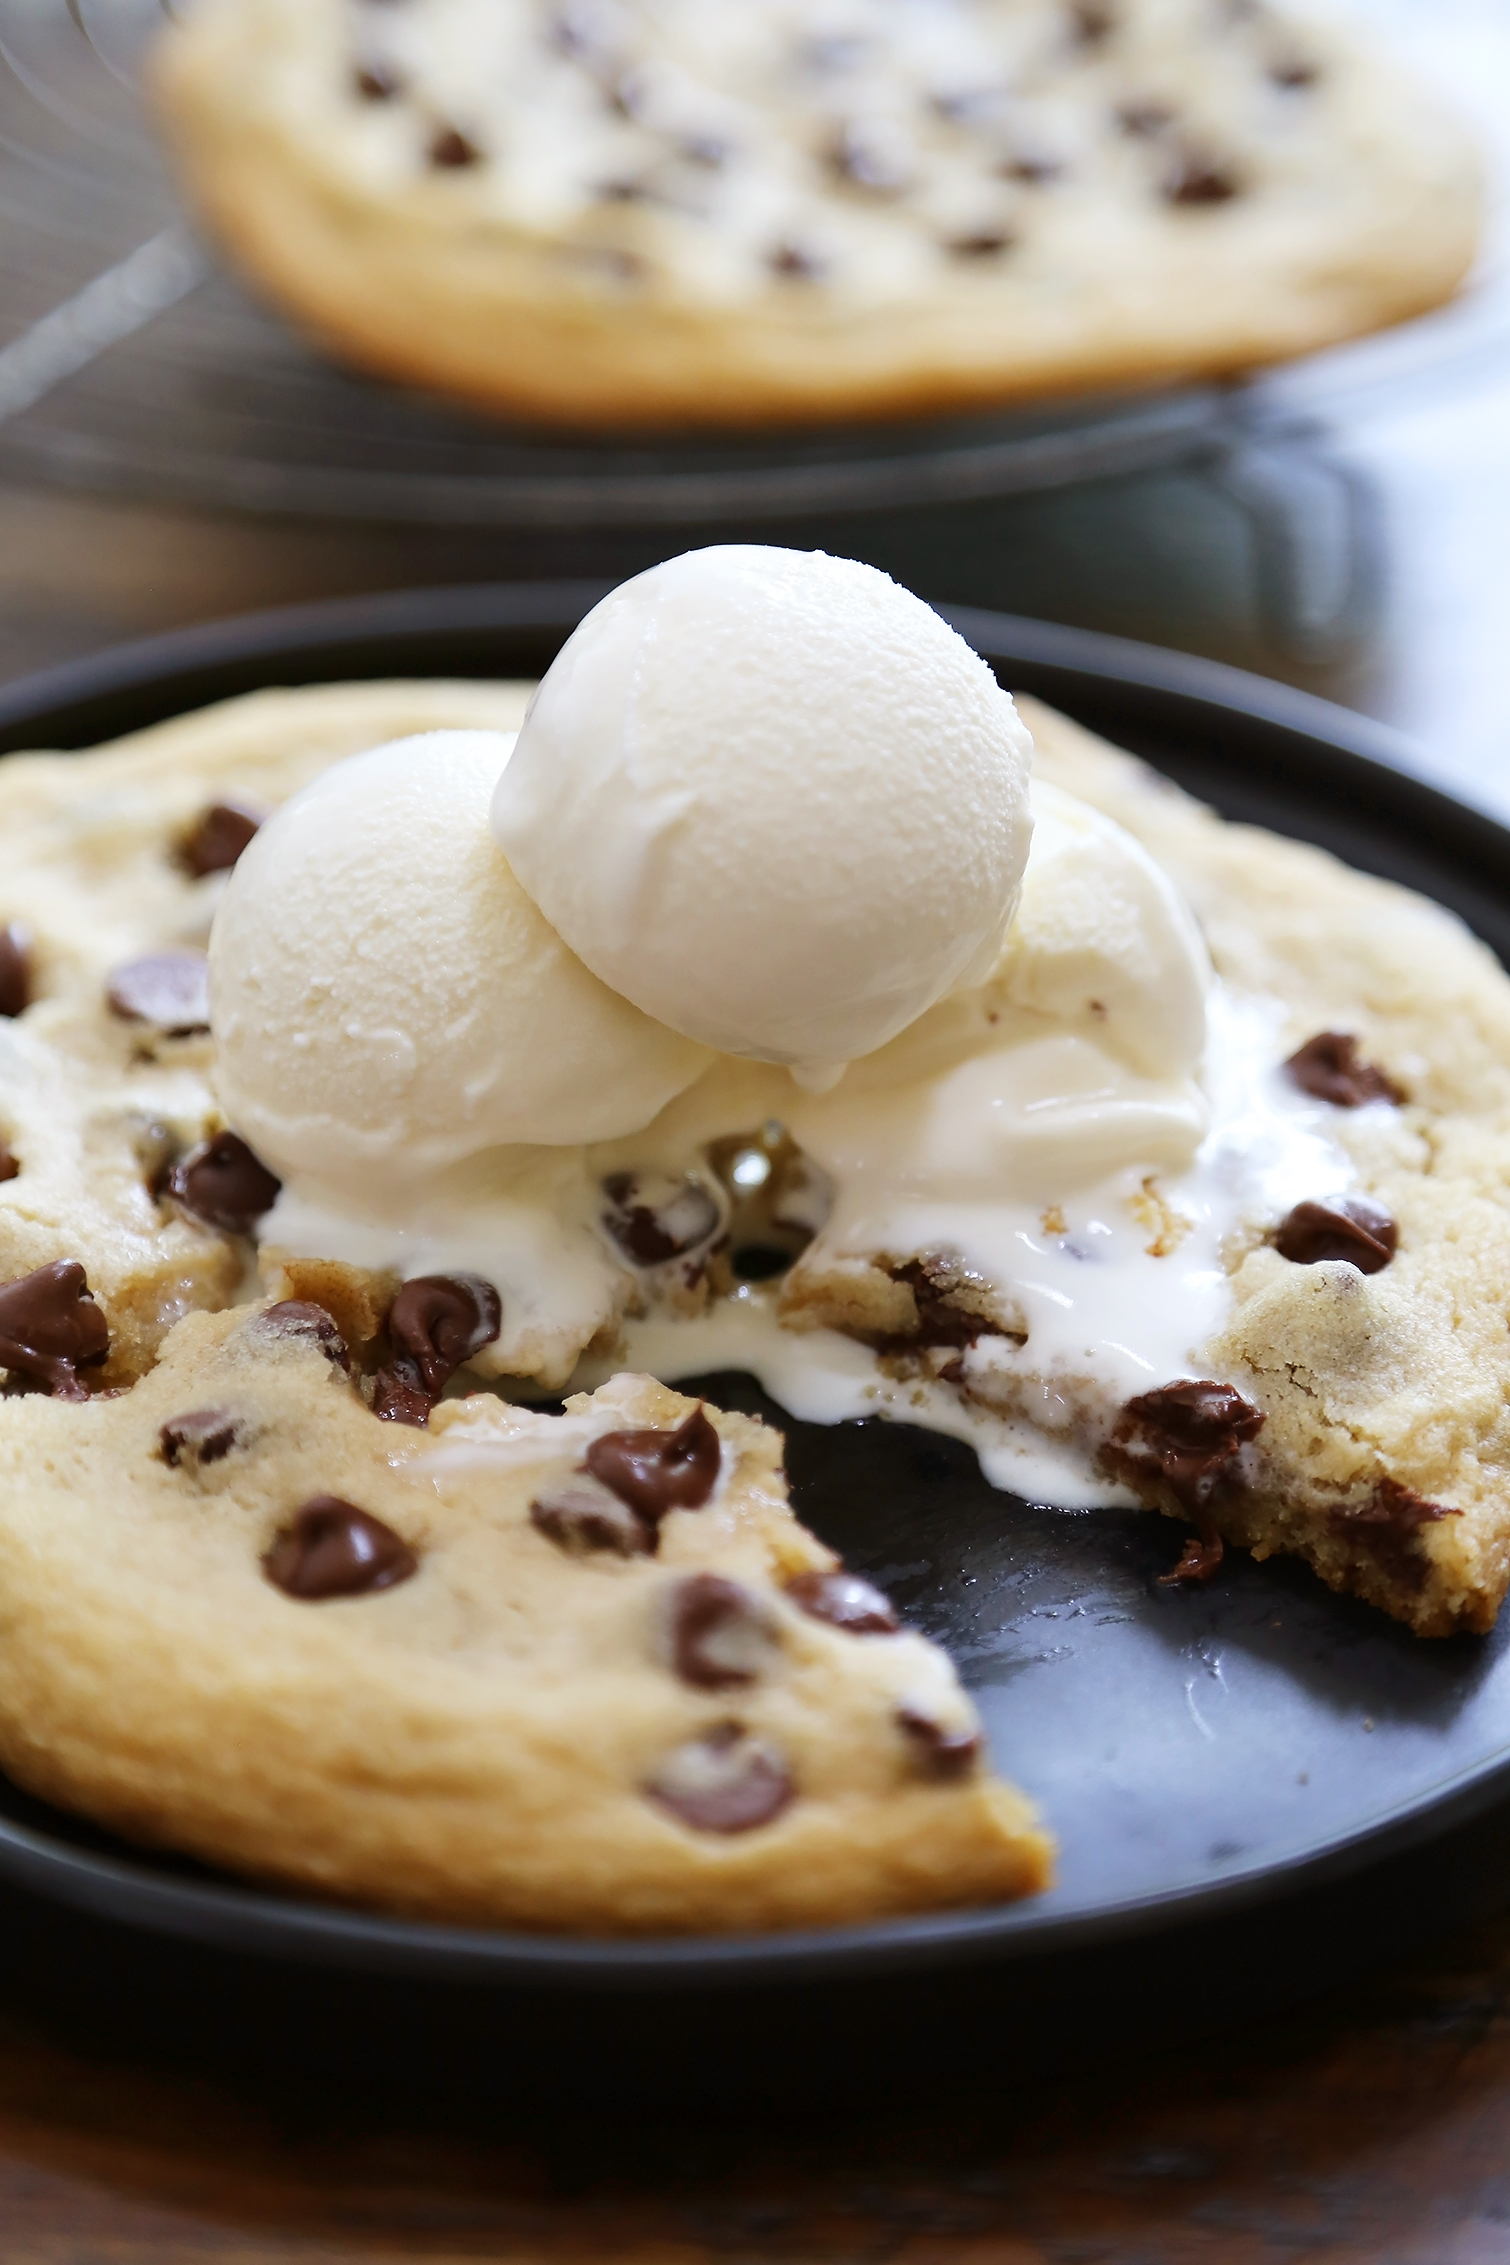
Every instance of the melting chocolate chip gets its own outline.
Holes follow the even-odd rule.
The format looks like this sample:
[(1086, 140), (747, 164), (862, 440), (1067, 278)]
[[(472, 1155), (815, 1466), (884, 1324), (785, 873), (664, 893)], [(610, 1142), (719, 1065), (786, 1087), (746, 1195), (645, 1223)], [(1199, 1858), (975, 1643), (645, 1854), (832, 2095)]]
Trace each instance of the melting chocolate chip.
[(370, 1513), (338, 1497), (320, 1494), (303, 1504), (290, 1527), (278, 1535), (262, 1562), (267, 1579), (289, 1596), (306, 1602), (370, 1593), (396, 1586), (418, 1571), (418, 1557), (392, 1528)]
[(107, 985), (107, 1000), (113, 1012), (124, 1019), (158, 1025), (168, 1036), (186, 1036), (209, 1029), (208, 963), (203, 952), (170, 949), (125, 963), (113, 970)]
[(886, 1349), (899, 1350), (914, 1346), (966, 1349), (993, 1327), (989, 1318), (959, 1303), (955, 1297), (957, 1269), (939, 1255), (927, 1255), (891, 1269), (892, 1279), (912, 1289), (919, 1323), (913, 1337), (887, 1341)]
[(820, 255), (810, 248), (791, 241), (785, 241), (773, 247), (767, 257), (767, 265), (772, 273), (784, 279), (800, 281), (816, 281), (822, 279), (827, 263)]
[(195, 878), (232, 868), (259, 829), (265, 814), (245, 804), (230, 801), (211, 805), (203, 811), (179, 847), (180, 861)]
[(32, 998), (32, 958), (30, 933), (21, 923), (12, 922), (0, 927), (0, 1017), (15, 1018), (24, 1012)]
[(599, 201), (611, 203), (653, 202), (653, 190), (646, 180), (631, 178), (614, 178), (598, 183), (593, 193)]
[(603, 1484), (582, 1471), (533, 1501), (529, 1513), (535, 1528), (570, 1554), (581, 1555), (608, 1550), (623, 1556), (656, 1553), (659, 1532)]
[(1178, 1565), (1162, 1579), (1171, 1582), (1210, 1578), (1222, 1561), (1223, 1547), (1208, 1508), (1217, 1486), (1230, 1475), (1242, 1445), (1257, 1435), (1265, 1415), (1229, 1384), (1201, 1380), (1184, 1380), (1132, 1398), (1124, 1406), (1102, 1457), (1108, 1472), (1146, 1490), (1150, 1484), (1171, 1498), (1198, 1526), (1198, 1545), (1188, 1546)]
[(702, 1572), (679, 1580), (664, 1601), (664, 1640), (670, 1665), (682, 1681), (699, 1688), (718, 1689), (751, 1684), (777, 1657), (776, 1624), (764, 1601), (741, 1583)]
[(979, 1728), (941, 1723), (932, 1713), (920, 1707), (904, 1704), (897, 1709), (896, 1719), (899, 1727), (913, 1743), (917, 1757), (930, 1775), (944, 1779), (956, 1779), (971, 1773), (984, 1750)]
[(1383, 1069), (1358, 1057), (1358, 1041), (1351, 1033), (1323, 1031), (1305, 1042), (1284, 1064), (1287, 1075), (1302, 1091), (1340, 1107), (1354, 1108), (1379, 1099), (1398, 1104), (1405, 1098), (1401, 1089)]
[(831, 1571), (810, 1571), (797, 1576), (787, 1584), (785, 1594), (806, 1613), (852, 1635), (893, 1634), (902, 1624), (890, 1599), (877, 1587), (853, 1573), (840, 1569)]
[(7, 1143), (0, 1139), (0, 1183), (7, 1182), (17, 1177), (21, 1169), (21, 1164)]
[(1044, 184), (1060, 177), (1065, 169), (1061, 161), (1043, 155), (1028, 153), (1015, 153), (1001, 161), (996, 170), (1000, 177), (1034, 185)]
[(1276, 59), (1270, 66), (1266, 75), (1275, 86), (1288, 90), (1302, 89), (1315, 84), (1320, 76), (1319, 66), (1312, 60), (1297, 56)]
[(164, 1190), (189, 1214), (204, 1223), (228, 1233), (249, 1234), (257, 1221), (273, 1206), (282, 1183), (262, 1165), (246, 1142), (229, 1130), (223, 1130), (179, 1160), (168, 1174)]
[(250, 1326), (256, 1334), (277, 1339), (293, 1339), (308, 1342), (321, 1352), (333, 1367), (349, 1372), (348, 1348), (334, 1317), (323, 1307), (311, 1301), (287, 1300), (274, 1303), (252, 1318)]
[(1232, 171), (1213, 159), (1196, 153), (1187, 152), (1176, 159), (1163, 178), (1160, 191), (1167, 202), (1177, 206), (1208, 206), (1231, 200), (1239, 194), (1239, 183)]
[(1172, 106), (1157, 100), (1148, 99), (1120, 104), (1115, 113), (1116, 122), (1122, 132), (1133, 138), (1154, 138), (1173, 123), (1176, 113)]
[(1328, 1519), (1334, 1536), (1349, 1541), (1375, 1560), (1388, 1577), (1411, 1591), (1418, 1591), (1425, 1583), (1430, 1563), (1419, 1547), (1416, 1538), (1423, 1526), (1462, 1515), (1459, 1509), (1435, 1503), (1387, 1475), (1379, 1480), (1369, 1498), (1360, 1505), (1335, 1507)]
[(239, 1441), (241, 1434), (236, 1414), (223, 1406), (193, 1410), (169, 1420), (160, 1427), (159, 1438), (163, 1461), (171, 1467), (181, 1465), (199, 1467), (223, 1459)]
[(1332, 1202), (1304, 1201), (1293, 1207), (1274, 1234), (1274, 1246), (1284, 1258), (1298, 1264), (1309, 1265), (1331, 1260), (1347, 1260), (1365, 1274), (1374, 1274), (1389, 1264), (1398, 1244), (1398, 1225), (1387, 1210), (1365, 1197), (1353, 1196)]
[(710, 1498), (717, 1480), (722, 1456), (717, 1432), (700, 1405), (675, 1430), (625, 1430), (608, 1433), (590, 1443), (584, 1460), (588, 1470), (643, 1518), (654, 1524), (674, 1508), (698, 1509)]
[(482, 151), (456, 127), (447, 125), (437, 130), (428, 147), (428, 161), (433, 168), (447, 170), (470, 168), (482, 162)]
[(731, 1834), (755, 1828), (773, 1820), (792, 1800), (794, 1789), (790, 1771), (776, 1747), (747, 1733), (740, 1724), (724, 1723), (670, 1751), (645, 1790), (648, 1796), (680, 1821), (696, 1830)]
[(110, 1350), (107, 1319), (89, 1289), (83, 1264), (60, 1259), (0, 1287), (0, 1366), (44, 1386), (54, 1397), (81, 1402), (89, 1396), (78, 1369), (103, 1362)]
[(637, 1266), (655, 1266), (688, 1254), (709, 1242), (719, 1227), (721, 1214), (717, 1199), (704, 1182), (689, 1174), (678, 1180), (649, 1172), (616, 1172), (603, 1183), (608, 1206), (602, 1215), (603, 1225), (619, 1249)]
[(430, 1410), (457, 1369), (483, 1346), (497, 1338), (501, 1324), (501, 1304), (496, 1289), (482, 1277), (469, 1275), (418, 1277), (404, 1284), (390, 1310), (387, 1327), (394, 1350), (394, 1359), (378, 1372), (373, 1407), (380, 1419), (426, 1426)]
[(728, 1196), (732, 1271), (740, 1280), (766, 1280), (787, 1271), (820, 1231), (832, 1208), (834, 1192), (832, 1180), (800, 1149), (780, 1122), (769, 1120), (753, 1132), (727, 1136), (711, 1143), (706, 1152), (709, 1166)]
[(946, 249), (955, 257), (969, 259), (993, 257), (1009, 249), (1014, 241), (1012, 234), (1004, 229), (985, 229), (975, 232), (946, 239)]

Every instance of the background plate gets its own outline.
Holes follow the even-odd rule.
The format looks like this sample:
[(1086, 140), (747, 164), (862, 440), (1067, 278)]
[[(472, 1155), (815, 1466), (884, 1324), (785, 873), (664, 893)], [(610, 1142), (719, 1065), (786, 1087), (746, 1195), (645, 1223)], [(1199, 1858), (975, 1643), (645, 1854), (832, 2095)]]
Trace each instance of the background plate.
[[(140, 1855), (0, 1785), (0, 1944), (13, 1981), (179, 2039), (396, 2079), (485, 2083), (538, 2100), (821, 2099), (1099, 2051), (1123, 2037), (1186, 2033), (1298, 1995), (1482, 1907), (1500, 1891), (1510, 1840), (1510, 1635), (1423, 1644), (1366, 1608), (1333, 1597), (1299, 1567), (1232, 1556), (1207, 1590), (1162, 1590), (1177, 1531), (1150, 1515), (1035, 1511), (984, 1485), (966, 1448), (877, 1422), (831, 1430), (789, 1423), (743, 1378), (721, 1378), (710, 1390), (783, 1424), (799, 1512), (951, 1650), (981, 1707), (997, 1762), (1041, 1801), (1062, 1842), (1061, 1881), (1048, 1896), (1015, 1908), (776, 1938), (626, 1944), (549, 1941), (389, 1922), (251, 1891), (189, 1864)], [(1510, 958), (1510, 834), (1395, 767), (1409, 754), (1377, 727), (1297, 693), (1203, 663), (1047, 625), (959, 611), (953, 617), (1011, 688), (1034, 691), (1147, 757), (1233, 815), (1260, 819), (1429, 891)], [(136, 646), (0, 692), (0, 747), (80, 745), (251, 686), (355, 676), (537, 673), (597, 591), (581, 585), (431, 592), (300, 609)]]

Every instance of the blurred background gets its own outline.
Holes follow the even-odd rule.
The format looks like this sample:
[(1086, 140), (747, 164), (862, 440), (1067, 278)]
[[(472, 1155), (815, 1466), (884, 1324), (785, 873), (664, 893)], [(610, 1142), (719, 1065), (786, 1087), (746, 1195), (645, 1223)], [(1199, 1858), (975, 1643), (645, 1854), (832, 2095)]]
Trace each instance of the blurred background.
[(1397, 724), (1423, 744), (1425, 764), (1457, 791), (1510, 815), (1510, 725), (1500, 683), (1510, 566), (1510, 9), (1503, 0), (1356, 0), (1361, 13), (1477, 124), (1493, 171), (1485, 255), (1467, 293), (1437, 314), (1244, 385), (1206, 386), (1048, 411), (759, 441), (584, 442), (525, 435), (331, 368), (231, 280), (180, 217), (136, 93), (141, 57), (162, 20), (163, 0), (0, 0), (0, 675), (11, 677), (124, 638), (255, 607), (411, 584), (565, 575), (618, 577), (693, 544), (732, 536), (823, 547), (872, 560), (930, 598), (996, 606), (1202, 652), (1348, 701)]

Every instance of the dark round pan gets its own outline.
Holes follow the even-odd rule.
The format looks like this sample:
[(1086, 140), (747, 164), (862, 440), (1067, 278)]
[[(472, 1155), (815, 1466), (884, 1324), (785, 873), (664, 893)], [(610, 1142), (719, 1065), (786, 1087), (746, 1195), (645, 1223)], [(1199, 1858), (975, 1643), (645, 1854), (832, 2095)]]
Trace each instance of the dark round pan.
[[(787, 1423), (744, 1377), (723, 1377), (709, 1390), (783, 1423), (798, 1510), (950, 1648), (981, 1707), (997, 1762), (1039, 1799), (1062, 1840), (1061, 1881), (1048, 1896), (1009, 1908), (774, 1937), (632, 1942), (559, 1940), (410, 1924), (259, 1892), (188, 1863), (133, 1850), (0, 1784), (0, 1958), (12, 1989), (187, 2049), (371, 2082), (593, 2108), (803, 2106), (991, 2080), (1188, 2035), (1275, 2009), (1491, 1907), (1510, 1874), (1510, 1660), (1502, 1637), (1423, 1643), (1289, 1563), (1230, 1559), (1204, 1592), (1160, 1587), (1176, 1538), (1165, 1520), (1134, 1514), (1037, 1512), (983, 1484), (967, 1449), (903, 1426)], [(1410, 752), (1380, 727), (1302, 694), (1193, 659), (1043, 623), (959, 610), (951, 616), (1011, 688), (1043, 696), (1235, 815), (1307, 839), (1436, 897), (1510, 958), (1510, 833), (1402, 770)], [(0, 690), (0, 749), (79, 747), (259, 686), (394, 676), (536, 675), (599, 590), (561, 584), (430, 591), (294, 609), (137, 644)]]

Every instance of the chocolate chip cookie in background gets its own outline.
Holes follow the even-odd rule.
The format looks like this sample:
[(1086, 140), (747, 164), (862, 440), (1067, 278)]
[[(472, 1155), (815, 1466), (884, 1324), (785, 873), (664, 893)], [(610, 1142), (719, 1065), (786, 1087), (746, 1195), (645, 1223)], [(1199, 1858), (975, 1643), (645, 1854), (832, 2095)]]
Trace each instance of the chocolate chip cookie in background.
[(0, 769), (0, 1283), (66, 1260), (81, 1265), (111, 1333), (107, 1360), (86, 1372), (92, 1389), (127, 1384), (150, 1364), (165, 1333), (187, 1309), (217, 1306), (257, 1288), (250, 1237), (277, 1187), (222, 1124), (210, 1087), (204, 945), (224, 880), (264, 815), (330, 762), (416, 722), (515, 726), (525, 704), (523, 687), (439, 685), (268, 693), (133, 735), (101, 755), (8, 757)]
[[(0, 1766), (22, 1786), (124, 1833), (300, 1891), (435, 1919), (617, 1934), (819, 1924), (1010, 1897), (1046, 1883), (1050, 1848), (1027, 1803), (985, 1767), (975, 1716), (947, 1661), (796, 1522), (787, 1503), (779, 1434), (637, 1378), (621, 1378), (554, 1418), (479, 1399), (444, 1403), (428, 1431), (373, 1420), (330, 1317), (306, 1303), (189, 1316), (133, 1391), (80, 1406), (38, 1395), (6, 1403), (0, 1423)], [(648, 1531), (653, 1545), (623, 1552), (614, 1533), (558, 1529), (540, 1511), (576, 1487), (592, 1486)]]
[(157, 103), (190, 201), (239, 263), (312, 334), (355, 363), (544, 422), (732, 424), (924, 412), (1244, 368), (1301, 353), (1423, 310), (1451, 294), (1472, 258), (1480, 195), (1467, 135), (1358, 38), (1276, 11), (1157, 0), (992, 0), (975, 7), (849, 9), (818, 27), (797, 0), (738, 8), (526, 4), (512, 10), (412, 0), (401, 11), (326, 0), (197, 0), (158, 50)]

